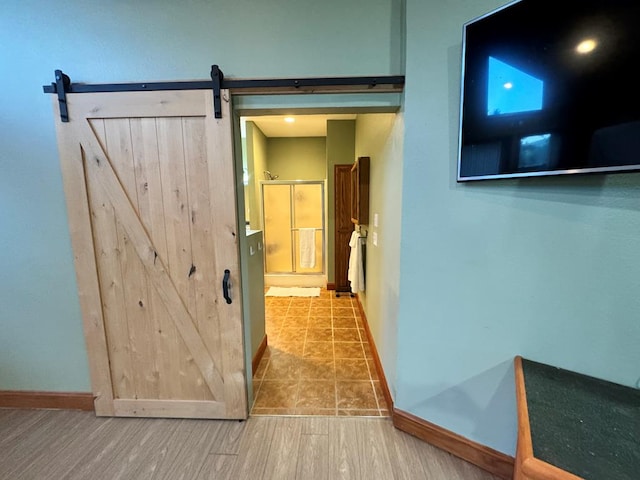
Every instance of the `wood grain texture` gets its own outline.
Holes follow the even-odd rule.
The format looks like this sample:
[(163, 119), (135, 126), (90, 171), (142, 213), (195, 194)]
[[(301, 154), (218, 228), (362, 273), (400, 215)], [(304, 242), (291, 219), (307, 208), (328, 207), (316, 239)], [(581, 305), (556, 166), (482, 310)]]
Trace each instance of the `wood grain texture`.
[[(229, 199), (235, 199), (237, 194), (235, 181), (232, 121), (231, 96), (228, 90), (221, 90), (222, 119), (214, 118), (213, 103), (213, 91), (205, 91), (205, 102), (207, 111), (205, 130), (210, 132), (207, 136), (207, 152), (210, 159), (208, 166), (209, 185), (216, 185), (216, 193), (212, 200), (211, 210), (212, 218), (213, 258), (207, 259), (214, 262), (216, 272), (230, 271), (232, 304), (228, 304), (223, 298), (221, 287), (208, 295), (214, 295), (221, 332), (221, 349), (224, 353), (223, 372), (225, 401), (227, 406), (227, 418), (247, 418), (248, 406), (243, 338), (242, 303), (237, 289), (240, 284), (239, 245), (237, 230), (237, 206), (235, 201), (229, 202)], [(218, 284), (221, 285), (221, 276)]]
[(393, 400), (391, 394), (377, 349), (375, 343), (374, 339), (369, 326), (364, 309), (358, 297), (357, 299), (357, 305), (363, 322), (365, 333), (371, 348), (372, 356), (381, 387), (388, 411), (393, 412)]
[(353, 225), (351, 221), (351, 164), (339, 164), (334, 166), (334, 237), (334, 278), (335, 282), (332, 289), (338, 292), (350, 292), (350, 285), (348, 279), (348, 267), (350, 251), (349, 243), (351, 235), (353, 231)]
[(94, 411), (94, 397), (92, 393), (88, 392), (53, 392), (31, 391), (6, 391), (0, 391), (0, 408), (48, 409), (64, 409), (75, 410)]
[(256, 372), (257, 369), (267, 347), (267, 335), (265, 334), (257, 349), (255, 354), (252, 360), (252, 372)]
[[(206, 382), (212, 392), (221, 392), (224, 388), (223, 381), (194, 325), (190, 315), (168, 273), (168, 269), (156, 255), (156, 249), (143, 226), (139, 223), (137, 213), (126, 194), (121, 188), (121, 184), (108, 159), (86, 125), (78, 134), (91, 159), (87, 162), (87, 176), (92, 184), (101, 187), (127, 233), (127, 241), (141, 262), (146, 272), (146, 276), (153, 285), (169, 312), (183, 340), (188, 347)], [(127, 268), (134, 269), (135, 261), (132, 255), (125, 264)], [(139, 299), (138, 304), (143, 309), (145, 302)], [(143, 296), (144, 291), (140, 291), (138, 296)]]
[[(71, 122), (63, 124), (57, 119), (61, 162), (67, 186), (70, 228), (76, 232), (74, 247), (85, 328), (97, 414), (108, 416), (207, 416), (217, 418), (247, 418), (247, 407), (241, 305), (237, 293), (231, 305), (223, 300), (220, 285), (224, 269), (230, 269), (233, 282), (239, 284), (239, 274), (236, 205), (227, 201), (235, 196), (230, 99), (228, 91), (223, 92), (224, 119), (214, 119), (211, 91), (90, 93), (68, 97), (74, 111)], [(175, 411), (171, 412), (170, 401), (175, 401)]]
[(514, 458), (468, 439), (399, 409), (394, 409), (392, 417), (394, 426), (399, 429), (425, 441), (469, 462), (503, 479), (511, 479), (514, 471)]
[(514, 360), (514, 366), (518, 423), (517, 446), (513, 480), (582, 480), (582, 478), (547, 463), (534, 457), (530, 426), (525, 382), (521, 356), (516, 356)]
[(348, 478), (356, 480), (386, 479), (403, 480), (493, 480), (497, 478), (470, 464), (396, 429), (388, 418), (329, 417), (251, 417), (246, 421), (224, 420), (191, 420), (97, 417), (92, 412), (49, 410), (0, 410), (0, 477), (15, 480), (129, 480), (192, 480), (276, 480), (330, 480)]
[(92, 389), (96, 413), (100, 415), (113, 415), (113, 391), (109, 366), (107, 342), (104, 332), (105, 328), (92, 232), (91, 217), (89, 210), (85, 173), (85, 156), (75, 133), (76, 124), (85, 121), (81, 116), (72, 115), (67, 123), (60, 121), (59, 103), (56, 97), (51, 96), (56, 128), (58, 149), (67, 209), (67, 214), (73, 252), (79, 299), (82, 315), (86, 346), (88, 351), (92, 352), (89, 365)]

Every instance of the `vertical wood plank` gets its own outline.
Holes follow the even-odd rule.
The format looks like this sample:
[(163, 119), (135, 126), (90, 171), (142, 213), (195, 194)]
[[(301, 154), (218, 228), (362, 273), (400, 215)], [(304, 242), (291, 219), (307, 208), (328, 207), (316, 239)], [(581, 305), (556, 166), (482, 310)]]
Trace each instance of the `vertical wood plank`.
[(329, 417), (305, 417), (301, 419), (303, 423), (302, 430), (302, 434), (311, 434), (320, 435), (318, 434), (327, 435), (329, 432)]
[(386, 420), (372, 419), (365, 418), (355, 420), (355, 426), (358, 438), (359, 456), (367, 461), (361, 462), (362, 478), (393, 478), (393, 473), (388, 452), (384, 439), (383, 425), (385, 425)]
[(194, 317), (195, 309), (195, 295), (189, 280), (192, 264), (190, 211), (189, 194), (186, 179), (183, 138), (182, 131), (182, 119), (178, 117), (156, 118), (158, 150), (160, 164), (167, 248), (167, 266), (168, 272), (189, 313)]
[(394, 479), (399, 480), (413, 480), (417, 478), (438, 478), (437, 476), (431, 477), (424, 470), (422, 466), (420, 457), (426, 455), (418, 449), (420, 441), (390, 425), (385, 428), (383, 437), (390, 459), (394, 474)]
[[(191, 317), (195, 319), (195, 291), (191, 282), (193, 262), (191, 243), (191, 230), (189, 193), (186, 180), (184, 148), (182, 129), (182, 119), (178, 117), (156, 118), (157, 139), (163, 202), (167, 250), (166, 263), (169, 275), (180, 297)], [(179, 362), (183, 374), (180, 377), (182, 398), (187, 398), (208, 400), (213, 398), (213, 392), (208, 392), (193, 360), (193, 356), (187, 351), (172, 360)]]
[[(133, 398), (135, 394), (128, 330), (128, 322), (125, 302), (124, 283), (121, 270), (119, 242), (115, 214), (110, 203), (102, 194), (102, 189), (90, 188), (89, 193), (89, 201), (93, 222), (94, 233), (94, 238), (106, 335), (110, 362), (112, 384), (115, 398)], [(106, 152), (109, 148), (109, 143), (120, 144), (119, 127), (124, 123), (124, 130), (128, 136), (128, 122), (120, 120), (110, 120), (94, 119), (89, 123)], [(120, 150), (125, 150), (127, 146), (120, 146)]]
[(219, 437), (211, 446), (209, 453), (213, 454), (228, 455), (237, 455), (240, 451), (240, 445), (249, 422), (232, 420), (225, 420), (223, 423)]
[(340, 419), (342, 421), (333, 421), (329, 423), (329, 478), (334, 479), (359, 479), (363, 478), (360, 464), (360, 460), (358, 448), (358, 437), (353, 422)]
[[(298, 456), (295, 480), (305, 480), (309, 479), (320, 480), (333, 480), (329, 475), (329, 435), (306, 434), (302, 436), (298, 451)], [(375, 476), (373, 478), (379, 478)]]
[(211, 200), (212, 190), (209, 183), (208, 172), (208, 160), (206, 152), (206, 136), (204, 118), (194, 117), (182, 118), (182, 128), (184, 139), (185, 165), (187, 189), (189, 193), (189, 213), (191, 226), (192, 260), (195, 271), (189, 278), (195, 293), (195, 317), (198, 330), (202, 336), (208, 349), (217, 365), (221, 364), (222, 360), (219, 316), (216, 315), (216, 295), (211, 293), (218, 284), (214, 269), (214, 265), (211, 260), (214, 254), (212, 248), (212, 227)]
[[(88, 285), (92, 301), (83, 309), (86, 331), (93, 329), (92, 339), (87, 333), (87, 343), (96, 342), (99, 359), (91, 364), (92, 372), (102, 366), (94, 390), (98, 401), (106, 394), (106, 407), (97, 409), (98, 415), (113, 415), (114, 387), (119, 402), (134, 400), (204, 400), (226, 405), (225, 418), (247, 418), (247, 406), (241, 302), (234, 162), (229, 91), (223, 91), (223, 119), (213, 119), (212, 91), (184, 93), (187, 105), (195, 99), (204, 107), (199, 116), (175, 114), (166, 109), (167, 102), (175, 104), (176, 97), (162, 92), (135, 95), (114, 93), (90, 96), (101, 102), (84, 102), (72, 93), (67, 99), (74, 107), (73, 121), (64, 126), (70, 150), (80, 162), (75, 167), (72, 191), (83, 197), (85, 238), (79, 237), (90, 268), (78, 269), (79, 284)], [(233, 303), (227, 304), (222, 297), (221, 280), (225, 268), (231, 271)], [(131, 115), (131, 101), (148, 114)], [(158, 117), (148, 115), (155, 107)]]
[(296, 418), (282, 417), (277, 417), (276, 422), (275, 431), (271, 441), (272, 443), (265, 467), (263, 478), (268, 479), (274, 479), (279, 478), (286, 479), (295, 478), (297, 465), (297, 457), (291, 453), (299, 451), (301, 438), (302, 423)]
[[(125, 221), (116, 212), (122, 259), (121, 267), (127, 286), (125, 292), (132, 360), (135, 366), (134, 375), (136, 390), (135, 398), (159, 398), (161, 389), (156, 337), (160, 328), (157, 321), (157, 310), (154, 306), (152, 294), (144, 265), (138, 257), (135, 238), (130, 235), (131, 221)], [(110, 165), (115, 174), (114, 162), (121, 165), (120, 176), (115, 178), (120, 180), (122, 189), (120, 192), (123, 202), (129, 205), (135, 213), (135, 221), (140, 222), (149, 217), (150, 203), (147, 195), (139, 194), (148, 192), (150, 182), (152, 187), (159, 184), (149, 177), (148, 170), (152, 170), (154, 162), (155, 140), (155, 120), (146, 118), (129, 119), (131, 142), (127, 157), (121, 158), (109, 153)], [(95, 177), (96, 188), (103, 188), (102, 179)], [(121, 137), (124, 142), (126, 136), (126, 132), (122, 132)], [(111, 204), (114, 201), (104, 191)], [(157, 166), (157, 153), (155, 162)]]
[(97, 415), (113, 415), (113, 394), (100, 293), (85, 178), (84, 158), (76, 128), (79, 122), (85, 122), (83, 117), (72, 116), (68, 123), (61, 122), (59, 112), (59, 103), (56, 97), (51, 96), (56, 127), (58, 148), (67, 208), (68, 219), (74, 259), (79, 298), (82, 314), (85, 339), (90, 357), (89, 363), (92, 391), (95, 396), (95, 411)]
[(237, 455), (208, 454), (202, 467), (195, 480), (230, 480), (234, 479), (232, 472), (233, 472), (237, 458)]
[[(134, 248), (147, 273), (148, 278), (152, 282), (170, 313), (175, 324), (193, 356), (209, 387), (214, 392), (224, 392), (225, 388), (219, 374), (198, 333), (189, 314), (166, 271), (164, 264), (157, 258), (157, 254), (153, 244), (144, 228), (140, 223), (138, 216), (122, 190), (115, 174), (93, 135), (87, 135), (86, 131), (81, 133), (85, 147), (89, 153), (90, 159), (88, 163), (88, 175), (92, 183), (104, 188), (122, 224), (127, 226), (127, 232), (130, 238), (129, 244)], [(243, 338), (240, 336), (235, 338), (236, 344), (238, 338)]]
[(222, 90), (222, 119), (216, 119), (213, 110), (213, 91), (204, 91), (207, 111), (205, 126), (207, 133), (208, 178), (210, 186), (216, 186), (211, 195), (213, 252), (214, 270), (220, 274), (226, 269), (230, 270), (230, 277), (232, 284), (232, 303), (228, 305), (222, 297), (221, 285), (222, 277), (218, 279), (218, 290), (215, 294), (216, 314), (220, 322), (221, 348), (223, 359), (224, 396), (230, 418), (246, 418), (248, 413), (244, 348), (243, 342), (237, 340), (243, 338), (241, 282), (239, 264), (235, 179), (233, 142), (231, 121), (232, 117), (230, 94), (228, 90)]
[(210, 424), (200, 423), (193, 426), (194, 434), (190, 438), (189, 442), (185, 443), (179, 455), (166, 473), (163, 478), (167, 480), (191, 480), (197, 477), (208, 455), (209, 445), (214, 442), (220, 431), (220, 423), (216, 422)]
[(276, 424), (276, 418), (272, 417), (251, 417), (248, 421), (243, 437), (239, 447), (239, 452), (232, 478), (243, 479), (264, 479), (264, 474), (265, 466), (269, 458), (271, 446)]

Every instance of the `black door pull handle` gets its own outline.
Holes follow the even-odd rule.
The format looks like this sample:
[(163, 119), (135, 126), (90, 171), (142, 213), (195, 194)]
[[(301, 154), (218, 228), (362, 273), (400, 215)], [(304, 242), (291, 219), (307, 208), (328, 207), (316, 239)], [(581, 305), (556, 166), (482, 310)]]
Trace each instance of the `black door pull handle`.
[(223, 289), (223, 295), (225, 299), (227, 304), (231, 304), (232, 302), (230, 295), (231, 284), (230, 279), (230, 270), (226, 269), (224, 271), (224, 275), (222, 283)]

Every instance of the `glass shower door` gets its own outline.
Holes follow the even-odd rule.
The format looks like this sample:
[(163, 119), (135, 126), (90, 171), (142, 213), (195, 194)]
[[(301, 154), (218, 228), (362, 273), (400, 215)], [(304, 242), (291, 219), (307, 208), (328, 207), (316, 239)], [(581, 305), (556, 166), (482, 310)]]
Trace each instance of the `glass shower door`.
[[(280, 181), (262, 183), (265, 245), (265, 273), (283, 273), (316, 274), (324, 272), (324, 182), (297, 181), (293, 182)], [(309, 257), (312, 250), (313, 254)]]

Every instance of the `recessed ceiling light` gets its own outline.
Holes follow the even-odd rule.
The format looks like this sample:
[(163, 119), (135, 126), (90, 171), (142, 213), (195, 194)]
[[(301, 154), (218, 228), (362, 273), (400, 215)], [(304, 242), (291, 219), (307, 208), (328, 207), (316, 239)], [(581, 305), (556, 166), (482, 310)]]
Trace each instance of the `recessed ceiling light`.
[(510, 89), (513, 88), (513, 84), (511, 82), (507, 82), (502, 86), (506, 89)]
[(286, 117), (285, 116), (284, 121), (288, 123), (293, 123), (295, 122), (295, 118), (293, 117)]
[(577, 45), (576, 50), (579, 54), (586, 54), (591, 52), (596, 48), (597, 44), (596, 40), (590, 39), (586, 39), (581, 42)]

